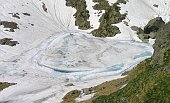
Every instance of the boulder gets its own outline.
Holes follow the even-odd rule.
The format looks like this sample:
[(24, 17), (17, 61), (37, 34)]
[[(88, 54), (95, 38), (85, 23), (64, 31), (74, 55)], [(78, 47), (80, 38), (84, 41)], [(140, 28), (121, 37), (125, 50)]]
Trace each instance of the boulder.
[(159, 29), (160, 28), (164, 25), (165, 25), (165, 23), (162, 19), (161, 17), (156, 17), (158, 18), (155, 18), (149, 21), (148, 23), (144, 28), (144, 33), (146, 34), (150, 34), (152, 32), (157, 32)]

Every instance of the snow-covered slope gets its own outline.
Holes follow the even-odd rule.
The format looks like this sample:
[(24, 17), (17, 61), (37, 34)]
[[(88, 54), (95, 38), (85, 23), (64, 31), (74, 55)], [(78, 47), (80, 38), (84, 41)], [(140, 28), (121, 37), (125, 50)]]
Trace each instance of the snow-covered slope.
[[(0, 102), (9, 101), (9, 103), (33, 103), (31, 102), (40, 103), (40, 102), (47, 103), (56, 103), (60, 102), (65, 94), (71, 90), (76, 89), (80, 89), (97, 85), (105, 81), (121, 77), (121, 73), (132, 68), (141, 61), (151, 56), (153, 52), (153, 50), (150, 44), (141, 43), (134, 32), (129, 28), (133, 25), (143, 27), (151, 19), (157, 16), (161, 16), (165, 21), (169, 21), (170, 9), (169, 11), (170, 1), (168, 0), (129, 0), (126, 5), (121, 5), (123, 14), (126, 10), (128, 14), (126, 20), (130, 26), (126, 26), (123, 22), (116, 24), (120, 29), (121, 33), (112, 38), (98, 38), (94, 37), (90, 34), (87, 34), (92, 30), (82, 31), (77, 29), (73, 15), (75, 13), (75, 9), (65, 6), (65, 0), (49, 0), (51, 1), (43, 0), (0, 0), (0, 21), (16, 22), (18, 24), (18, 28), (13, 32), (5, 31), (10, 28), (4, 28), (1, 24), (0, 29), (0, 38), (12, 38), (20, 43), (13, 47), (0, 45), (0, 82), (7, 82), (18, 83), (0, 92)], [(99, 27), (98, 16), (94, 14), (96, 11), (92, 9), (93, 4), (92, 0), (87, 0), (87, 8), (90, 12), (90, 19), (91, 23), (94, 27), (93, 29)], [(68, 84), (73, 82), (74, 86), (64, 86)], [(109, 0), (110, 3), (113, 3), (117, 0)], [(21, 19), (11, 16), (15, 14)], [(159, 5), (157, 9), (154, 4)]]

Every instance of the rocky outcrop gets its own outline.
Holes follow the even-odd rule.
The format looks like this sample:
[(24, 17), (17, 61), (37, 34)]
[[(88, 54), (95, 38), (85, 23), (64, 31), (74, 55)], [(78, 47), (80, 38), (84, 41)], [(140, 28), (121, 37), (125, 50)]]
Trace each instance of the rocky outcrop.
[(18, 41), (12, 41), (12, 39), (10, 38), (2, 38), (4, 39), (0, 39), (0, 45), (5, 45), (12, 46), (16, 46), (18, 43), (19, 45)]
[(16, 32), (13, 30), (18, 29), (19, 29), (18, 24), (15, 22), (1, 21), (0, 22), (0, 26), (3, 25), (5, 29), (6, 28), (10, 28), (11, 29), (8, 31), (12, 32)]
[(66, 6), (72, 7), (76, 9), (76, 13), (74, 14), (75, 20), (75, 25), (79, 27), (78, 28), (82, 30), (86, 30), (90, 28), (90, 21), (88, 21), (89, 17), (90, 17), (89, 12), (86, 8), (87, 8), (86, 1), (84, 0), (66, 0)]
[(44, 2), (42, 2), (42, 7), (45, 12), (49, 12), (46, 10), (48, 10)]
[(155, 18), (149, 21), (148, 23), (144, 28), (144, 33), (146, 34), (150, 34), (152, 32), (157, 32), (159, 29), (160, 28), (164, 25), (165, 25), (165, 23), (162, 19), (161, 17), (156, 17), (158, 18)]
[(117, 0), (120, 2), (117, 2), (111, 5), (107, 2), (109, 1), (103, 0), (94, 0), (92, 1), (96, 3), (97, 4), (93, 6), (93, 9), (98, 10), (105, 10), (105, 12), (101, 17), (99, 21), (100, 23), (99, 28), (94, 30), (91, 32), (94, 36), (99, 37), (112, 37), (119, 33), (120, 33), (120, 31), (118, 27), (117, 26), (113, 26), (113, 24), (115, 24), (119, 23), (123, 20), (125, 19), (126, 15), (127, 14), (121, 14), (120, 11), (119, 3), (125, 3), (121, 1), (125, 1), (123, 0)]
[(158, 66), (170, 64), (170, 22), (168, 23), (161, 28), (160, 29), (156, 34), (156, 41), (154, 45), (153, 46), (153, 47), (155, 51), (152, 57), (152, 65), (160, 65)]
[(162, 19), (161, 17), (156, 17), (158, 18), (155, 18), (149, 21), (147, 25), (143, 28), (145, 29), (142, 29), (136, 26), (132, 26), (131, 29), (137, 32), (137, 34), (139, 38), (140, 39), (144, 42), (148, 42), (150, 38), (153, 39), (155, 39), (157, 32), (157, 31), (165, 25), (165, 23)]

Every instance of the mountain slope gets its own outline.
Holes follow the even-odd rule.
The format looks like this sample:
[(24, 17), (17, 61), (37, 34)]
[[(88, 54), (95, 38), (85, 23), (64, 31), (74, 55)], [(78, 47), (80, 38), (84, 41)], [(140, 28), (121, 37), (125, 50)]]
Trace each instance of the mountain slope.
[[(99, 20), (106, 11), (107, 10), (94, 10), (93, 6), (97, 4), (91, 0), (85, 0), (87, 7), (85, 6), (89, 13), (89, 19), (87, 19), (92, 27), (86, 30), (80, 30), (76, 24), (76, 20), (74, 16), (76, 9), (71, 7), (66, 6), (66, 0), (49, 0), (51, 1), (43, 0), (0, 0), (0, 74), (0, 82), (16, 83), (13, 85), (0, 91), (0, 102), (19, 103), (38, 103), (42, 102), (46, 103), (61, 102), (65, 94), (70, 91), (76, 89), (80, 90), (83, 88), (91, 87), (113, 79), (122, 78), (121, 74), (132, 69), (140, 62), (147, 58), (151, 57), (153, 53), (152, 45), (138, 41), (141, 41), (130, 27), (133, 26), (137, 26), (143, 28), (150, 19), (158, 16), (162, 17), (165, 22), (169, 21), (169, 9), (170, 1), (166, 0), (162, 1), (158, 0), (130, 0), (125, 4), (119, 4), (121, 14), (127, 13), (126, 17), (122, 22), (115, 24), (108, 24), (116, 26), (120, 29), (120, 33), (115, 35), (114, 37), (106, 38), (100, 38), (92, 36), (91, 31), (98, 28), (100, 24)], [(111, 6), (118, 0), (108, 0), (109, 5)], [(160, 5), (154, 8), (153, 4)]]

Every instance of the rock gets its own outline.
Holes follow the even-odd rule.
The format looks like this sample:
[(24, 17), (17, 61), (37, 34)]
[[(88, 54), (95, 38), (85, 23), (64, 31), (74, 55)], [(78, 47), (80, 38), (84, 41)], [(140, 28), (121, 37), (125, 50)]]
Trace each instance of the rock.
[[(119, 29), (119, 27), (115, 26), (112, 25), (115, 24), (122, 22), (122, 20), (124, 20), (127, 14), (126, 13), (122, 14), (121, 15), (120, 9), (122, 9), (118, 6), (119, 4), (120, 3), (115, 3), (110, 5), (107, 0), (94, 0), (92, 1), (96, 3), (93, 7), (94, 10), (105, 10), (105, 13), (103, 13), (99, 20), (100, 23), (99, 28), (95, 29), (91, 32), (94, 35), (92, 36), (99, 37), (112, 37), (116, 35), (117, 34), (121, 33)], [(120, 0), (118, 1), (123, 3), (124, 1), (125, 0)], [(127, 23), (124, 24), (128, 25)]]
[(41, 3), (43, 4), (42, 7), (45, 12), (47, 12), (47, 8), (45, 4), (46, 3)]
[(30, 14), (25, 12), (24, 14), (23, 12), (23, 15), (30, 16), (32, 15)]
[(0, 45), (5, 45), (12, 46), (16, 46), (16, 44), (19, 44), (18, 41), (12, 41), (12, 39), (10, 38), (2, 38), (4, 39), (0, 39)]
[(170, 72), (170, 66), (165, 66), (167, 67), (162, 67), (159, 69), (164, 70), (169, 70)]
[(155, 50), (153, 55), (152, 58), (151, 64), (156, 65), (154, 66), (159, 65), (163, 65), (170, 64), (170, 44), (169, 46), (170, 42), (170, 28), (169, 30), (170, 26), (170, 22), (169, 22), (166, 24), (161, 28), (160, 29), (156, 34), (156, 38), (157, 38), (154, 45), (153, 46), (154, 50)]
[(146, 34), (150, 34), (151, 32), (155, 32), (159, 30), (159, 28), (161, 28), (164, 24), (165, 26), (165, 23), (162, 19), (161, 17), (156, 17), (158, 18), (155, 18), (149, 21), (148, 23), (144, 28), (144, 33)]
[(94, 92), (94, 88), (92, 87), (90, 88), (86, 88), (82, 89), (84, 94), (86, 95), (90, 94)]
[(159, 5), (155, 4), (153, 6), (157, 8), (158, 8)]
[(151, 39), (155, 39), (156, 35), (156, 33), (155, 32), (151, 32), (149, 35)]
[(137, 34), (144, 34), (144, 31), (140, 28), (136, 26), (131, 26), (131, 28), (132, 30), (137, 32)]
[(137, 32), (139, 39), (140, 39), (144, 42), (147, 43), (151, 37), (151, 39), (155, 39), (157, 32), (157, 31), (165, 25), (165, 23), (162, 19), (161, 17), (156, 17), (158, 18), (155, 18), (149, 21), (147, 25), (143, 28), (145, 29), (143, 30), (140, 28), (136, 26), (131, 26), (131, 28), (132, 30)]
[(14, 29), (19, 29), (18, 24), (14, 22), (2, 21), (0, 21), (0, 25), (3, 25), (5, 29), (6, 28), (10, 28), (10, 32), (15, 32)]
[(128, 0), (117, 0), (116, 4), (117, 3), (121, 3), (126, 4)]
[(121, 99), (121, 103), (128, 103), (126, 97), (122, 97)]
[(68, 87), (70, 86), (74, 86), (74, 84), (72, 83), (70, 83), (68, 84), (64, 85)]
[(78, 29), (85, 30), (89, 29), (90, 27), (91, 29), (90, 22), (89, 20), (88, 20), (90, 16), (89, 13), (89, 11), (85, 8), (87, 8), (86, 1), (87, 0), (66, 0), (66, 6), (75, 8), (76, 9), (76, 13), (73, 15), (75, 18), (75, 25), (78, 26)]

